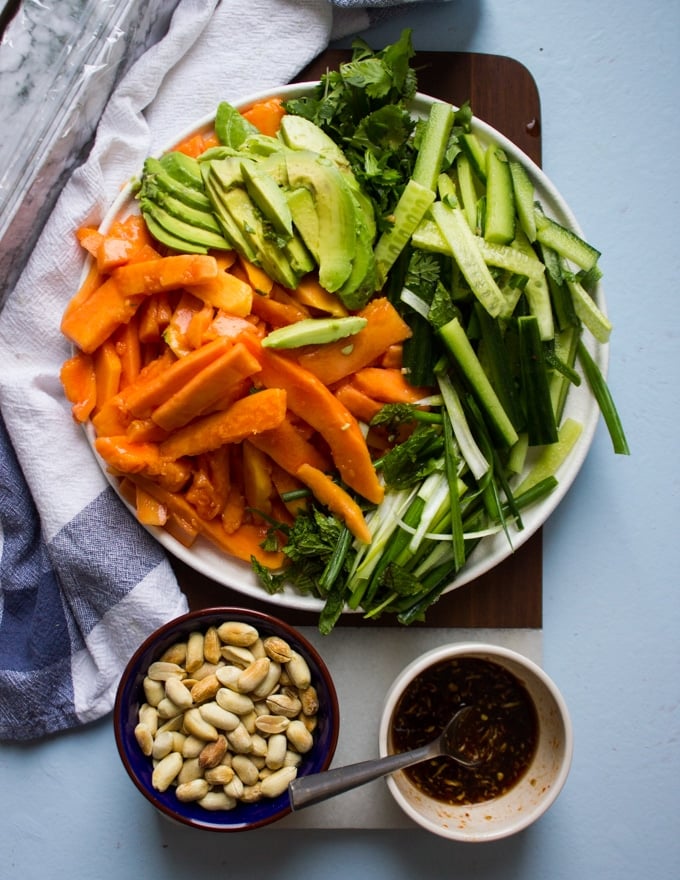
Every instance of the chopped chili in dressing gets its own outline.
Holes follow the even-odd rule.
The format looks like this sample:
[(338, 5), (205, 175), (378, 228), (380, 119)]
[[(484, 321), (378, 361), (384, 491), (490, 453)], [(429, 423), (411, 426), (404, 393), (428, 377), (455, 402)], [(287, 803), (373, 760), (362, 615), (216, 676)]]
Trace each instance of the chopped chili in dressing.
[(535, 752), (538, 736), (538, 718), (532, 699), (518, 679), (499, 664), (479, 658), (457, 658), (439, 662), (418, 675), (405, 691), (395, 709), (392, 724), (393, 748), (395, 752), (407, 751), (429, 743), (440, 734), (457, 709), (467, 705), (476, 706), (478, 710), (464, 732), (467, 757), (476, 755), (482, 759), (476, 767), (468, 768), (445, 756), (415, 765), (403, 771), (416, 786), (429, 796), (449, 804), (474, 804), (500, 796), (518, 782), (529, 766)]

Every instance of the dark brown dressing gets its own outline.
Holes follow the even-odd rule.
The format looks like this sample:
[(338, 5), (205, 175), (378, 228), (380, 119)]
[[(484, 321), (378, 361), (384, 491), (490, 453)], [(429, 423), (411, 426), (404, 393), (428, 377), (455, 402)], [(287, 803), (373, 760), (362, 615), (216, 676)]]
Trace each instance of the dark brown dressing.
[(429, 743), (440, 734), (457, 709), (470, 704), (478, 708), (465, 732), (464, 751), (468, 757), (477, 755), (482, 758), (478, 766), (470, 769), (444, 756), (415, 765), (403, 771), (418, 788), (431, 797), (449, 804), (472, 804), (498, 797), (512, 787), (526, 771), (535, 752), (538, 736), (538, 721), (535, 706), (527, 691), (517, 678), (498, 664), (479, 658), (458, 658), (442, 661), (420, 673), (403, 694), (395, 709), (392, 724), (393, 748), (395, 752), (407, 751)]

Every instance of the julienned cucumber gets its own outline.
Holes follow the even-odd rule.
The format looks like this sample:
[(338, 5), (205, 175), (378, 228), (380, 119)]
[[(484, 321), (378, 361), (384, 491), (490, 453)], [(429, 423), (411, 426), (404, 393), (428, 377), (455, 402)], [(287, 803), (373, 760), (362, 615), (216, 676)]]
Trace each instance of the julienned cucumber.
[(382, 233), (375, 247), (374, 251), (379, 281), (383, 285), (388, 272), (408, 242), (435, 199), (435, 193), (430, 189), (413, 180), (409, 180), (395, 208), (393, 222), (390, 229)]
[(437, 202), (431, 206), (431, 214), (442, 236), (472, 291), (493, 317), (497, 317), (503, 310), (504, 302), (503, 294), (494, 280), (475, 242), (475, 238), (461, 209), (449, 203)]
[(599, 251), (571, 230), (563, 226), (545, 215), (540, 209), (535, 209), (536, 234), (537, 240), (542, 244), (551, 248), (564, 258), (569, 260), (585, 271), (590, 271), (596, 266), (600, 255)]
[(439, 334), (473, 389), (478, 400), (485, 410), (496, 429), (504, 445), (511, 447), (518, 439), (518, 435), (508, 415), (505, 411), (485, 372), (476, 354), (464, 329), (457, 317), (438, 329)]
[(499, 148), (487, 148), (486, 157), (486, 208), (484, 234), (485, 240), (499, 244), (508, 244), (515, 239), (515, 219), (516, 215), (513, 185), (510, 167), (505, 153)]

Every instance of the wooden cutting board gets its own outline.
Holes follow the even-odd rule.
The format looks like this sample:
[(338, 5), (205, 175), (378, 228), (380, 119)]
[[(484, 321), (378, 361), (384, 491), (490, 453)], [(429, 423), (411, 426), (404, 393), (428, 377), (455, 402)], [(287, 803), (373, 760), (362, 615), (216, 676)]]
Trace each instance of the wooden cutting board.
[[(496, 128), (537, 163), (541, 164), (540, 102), (536, 84), (529, 72), (518, 62), (508, 57), (473, 53), (418, 52), (413, 60), (420, 91), (459, 106), (468, 100), (476, 117)], [(414, 626), (489, 628), (542, 628), (542, 535), (540, 529), (522, 547), (491, 571), (472, 582), (443, 596), (430, 610), (425, 622)], [(316, 614), (280, 608), (264, 601), (256, 602), (197, 573), (178, 560), (172, 559), (172, 565), (192, 609), (218, 605), (240, 605), (271, 611), (295, 625), (316, 625)], [(299, 75), (297, 81), (315, 81), (328, 69), (334, 69), (351, 55), (348, 50), (327, 50)], [(339, 626), (395, 626), (388, 618), (372, 623), (362, 621), (359, 614), (342, 616)]]

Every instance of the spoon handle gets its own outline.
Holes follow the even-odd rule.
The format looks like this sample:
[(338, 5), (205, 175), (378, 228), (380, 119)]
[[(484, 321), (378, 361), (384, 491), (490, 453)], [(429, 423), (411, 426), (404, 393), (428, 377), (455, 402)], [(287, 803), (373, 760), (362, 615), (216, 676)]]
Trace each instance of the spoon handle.
[(314, 804), (429, 758), (433, 755), (432, 745), (427, 745), (412, 751), (387, 756), (377, 759), (365, 761), (297, 778), (290, 783), (289, 788), (290, 800), (293, 810)]

